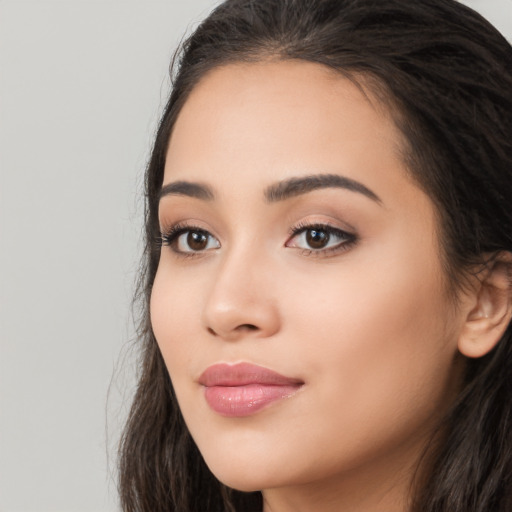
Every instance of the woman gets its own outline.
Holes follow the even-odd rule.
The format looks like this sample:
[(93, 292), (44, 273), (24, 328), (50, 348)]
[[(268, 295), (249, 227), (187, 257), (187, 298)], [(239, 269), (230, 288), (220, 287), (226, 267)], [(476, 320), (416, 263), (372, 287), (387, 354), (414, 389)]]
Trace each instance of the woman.
[(124, 511), (387, 511), (504, 512), (512, 509), (512, 393), (511, 290), (512, 212), (512, 48), (494, 28), (470, 9), (452, 0), (228, 0), (218, 7), (184, 44), (172, 93), (162, 119), (147, 172), (146, 265), (141, 287), (144, 302), (142, 330), (143, 356), (139, 385), (121, 448), (120, 487)]

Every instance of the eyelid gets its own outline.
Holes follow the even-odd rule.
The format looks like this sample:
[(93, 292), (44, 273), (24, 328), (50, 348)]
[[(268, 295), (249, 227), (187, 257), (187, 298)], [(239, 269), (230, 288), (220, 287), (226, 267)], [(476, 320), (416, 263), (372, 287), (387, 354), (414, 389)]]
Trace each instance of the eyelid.
[(212, 228), (207, 225), (202, 221), (192, 218), (188, 218), (185, 220), (161, 220), (159, 227), (160, 237), (160, 241), (162, 241), (162, 237), (169, 237), (174, 235), (180, 231), (185, 231), (189, 230), (194, 231), (194, 230), (208, 233), (217, 238), (219, 238), (212, 234)]
[[(330, 222), (320, 221), (322, 222), (302, 221), (290, 229), (290, 237), (284, 246), (295, 249), (301, 249), (304, 256), (321, 257), (325, 257), (334, 256), (350, 249), (354, 244), (358, 242), (358, 237), (353, 230), (349, 231), (334, 225)], [(291, 241), (309, 230), (323, 231), (331, 235), (336, 236), (342, 240), (333, 247), (326, 247), (317, 249), (311, 248), (302, 248), (297, 246), (289, 245)]]
[[(350, 249), (358, 240), (356, 233), (352, 230), (349, 231), (338, 226), (329, 221), (322, 220), (318, 221), (302, 221), (290, 228), (289, 232), (289, 236), (283, 247), (300, 250), (303, 256), (319, 257), (327, 257), (336, 255)], [(218, 237), (213, 234), (210, 229), (202, 226), (202, 222), (193, 220), (172, 223), (169, 227), (161, 227), (159, 243), (160, 247), (168, 246), (177, 257), (200, 257), (213, 250), (221, 247)], [(332, 241), (329, 238), (326, 246), (318, 248), (301, 246), (292, 244), (293, 240), (307, 232), (309, 230), (323, 231), (332, 237), (337, 237), (340, 241), (333, 246), (328, 244)], [(199, 249), (181, 250), (176, 245), (180, 237), (189, 232), (203, 233), (211, 240), (215, 240), (217, 245)], [(207, 245), (211, 245), (209, 240)]]
[[(177, 257), (195, 257), (203, 255), (214, 249), (220, 248), (220, 242), (217, 237), (210, 232), (210, 230), (200, 226), (195, 221), (187, 221), (183, 222), (177, 222), (167, 227), (160, 227), (160, 247), (168, 246)], [(204, 233), (209, 237), (217, 241), (217, 247), (206, 248), (203, 250), (193, 251), (184, 251), (177, 249), (174, 245), (184, 233), (188, 232)]]

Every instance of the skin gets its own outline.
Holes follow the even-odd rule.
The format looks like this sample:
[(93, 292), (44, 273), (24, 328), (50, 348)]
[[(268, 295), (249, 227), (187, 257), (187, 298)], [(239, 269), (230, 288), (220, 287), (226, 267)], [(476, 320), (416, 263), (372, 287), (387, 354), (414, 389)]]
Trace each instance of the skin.
[[(212, 472), (225, 484), (244, 491), (263, 490), (265, 512), (310, 511), (379, 512), (408, 510), (408, 494), (415, 468), (439, 415), (447, 408), (458, 386), (461, 364), (457, 345), (468, 311), (452, 304), (441, 268), (436, 212), (431, 199), (412, 181), (401, 158), (402, 138), (385, 109), (346, 79), (315, 63), (283, 61), (228, 65), (211, 71), (195, 88), (180, 113), (169, 144), (163, 185), (184, 180), (209, 186), (215, 198), (199, 198), (180, 193), (166, 195), (160, 200), (159, 219), (164, 236), (175, 223), (210, 233), (205, 250), (191, 251), (186, 234), (163, 248), (151, 298), (151, 324), (168, 368), (186, 424)], [(217, 363), (251, 362), (305, 382), (297, 393), (244, 418), (221, 417), (208, 406), (198, 378), (207, 367)], [(356, 180), (379, 197), (379, 201), (353, 190), (330, 186), (270, 203), (265, 197), (266, 188), (289, 178), (332, 174)], [(324, 223), (354, 235), (354, 244), (332, 236), (328, 250), (309, 250), (304, 232), (295, 236), (290, 229)]]

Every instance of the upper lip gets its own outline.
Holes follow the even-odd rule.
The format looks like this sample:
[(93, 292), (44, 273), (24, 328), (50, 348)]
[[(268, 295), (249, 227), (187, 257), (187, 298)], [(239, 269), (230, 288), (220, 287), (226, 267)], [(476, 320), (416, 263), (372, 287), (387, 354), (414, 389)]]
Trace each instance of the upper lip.
[(198, 380), (200, 384), (207, 387), (219, 386), (234, 387), (255, 384), (285, 386), (298, 386), (304, 384), (303, 380), (287, 377), (267, 368), (257, 365), (249, 363), (227, 364), (229, 363), (219, 363), (208, 367), (201, 375)]

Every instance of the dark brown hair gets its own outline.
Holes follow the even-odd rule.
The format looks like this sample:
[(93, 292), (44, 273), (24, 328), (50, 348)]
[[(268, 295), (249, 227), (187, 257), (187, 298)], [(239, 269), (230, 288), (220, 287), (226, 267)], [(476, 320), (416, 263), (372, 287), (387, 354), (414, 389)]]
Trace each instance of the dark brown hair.
[[(215, 9), (182, 46), (173, 66), (173, 89), (160, 123), (146, 175), (146, 239), (144, 264), (137, 299), (141, 306), (141, 371), (138, 386), (120, 448), (120, 494), (124, 512), (182, 512), (261, 511), (260, 493), (243, 493), (225, 488), (208, 470), (183, 421), (170, 380), (149, 322), (149, 298), (160, 254), (157, 209), (167, 147), (176, 118), (192, 89), (209, 70), (226, 63), (258, 61), (264, 59), (296, 59), (320, 63), (374, 90), (377, 97), (383, 98), (406, 142), (404, 156), (412, 176), (436, 204), (442, 228), (443, 259), (451, 285), (457, 290), (467, 269), (487, 255), (512, 250), (512, 48), (499, 32), (477, 13), (453, 0), (228, 0)], [(443, 423), (443, 443), (429, 457), (432, 469), (423, 483), (414, 490), (413, 509), (419, 512), (511, 512), (512, 503), (512, 334), (510, 326), (494, 350), (480, 359), (468, 360), (464, 386)]]

